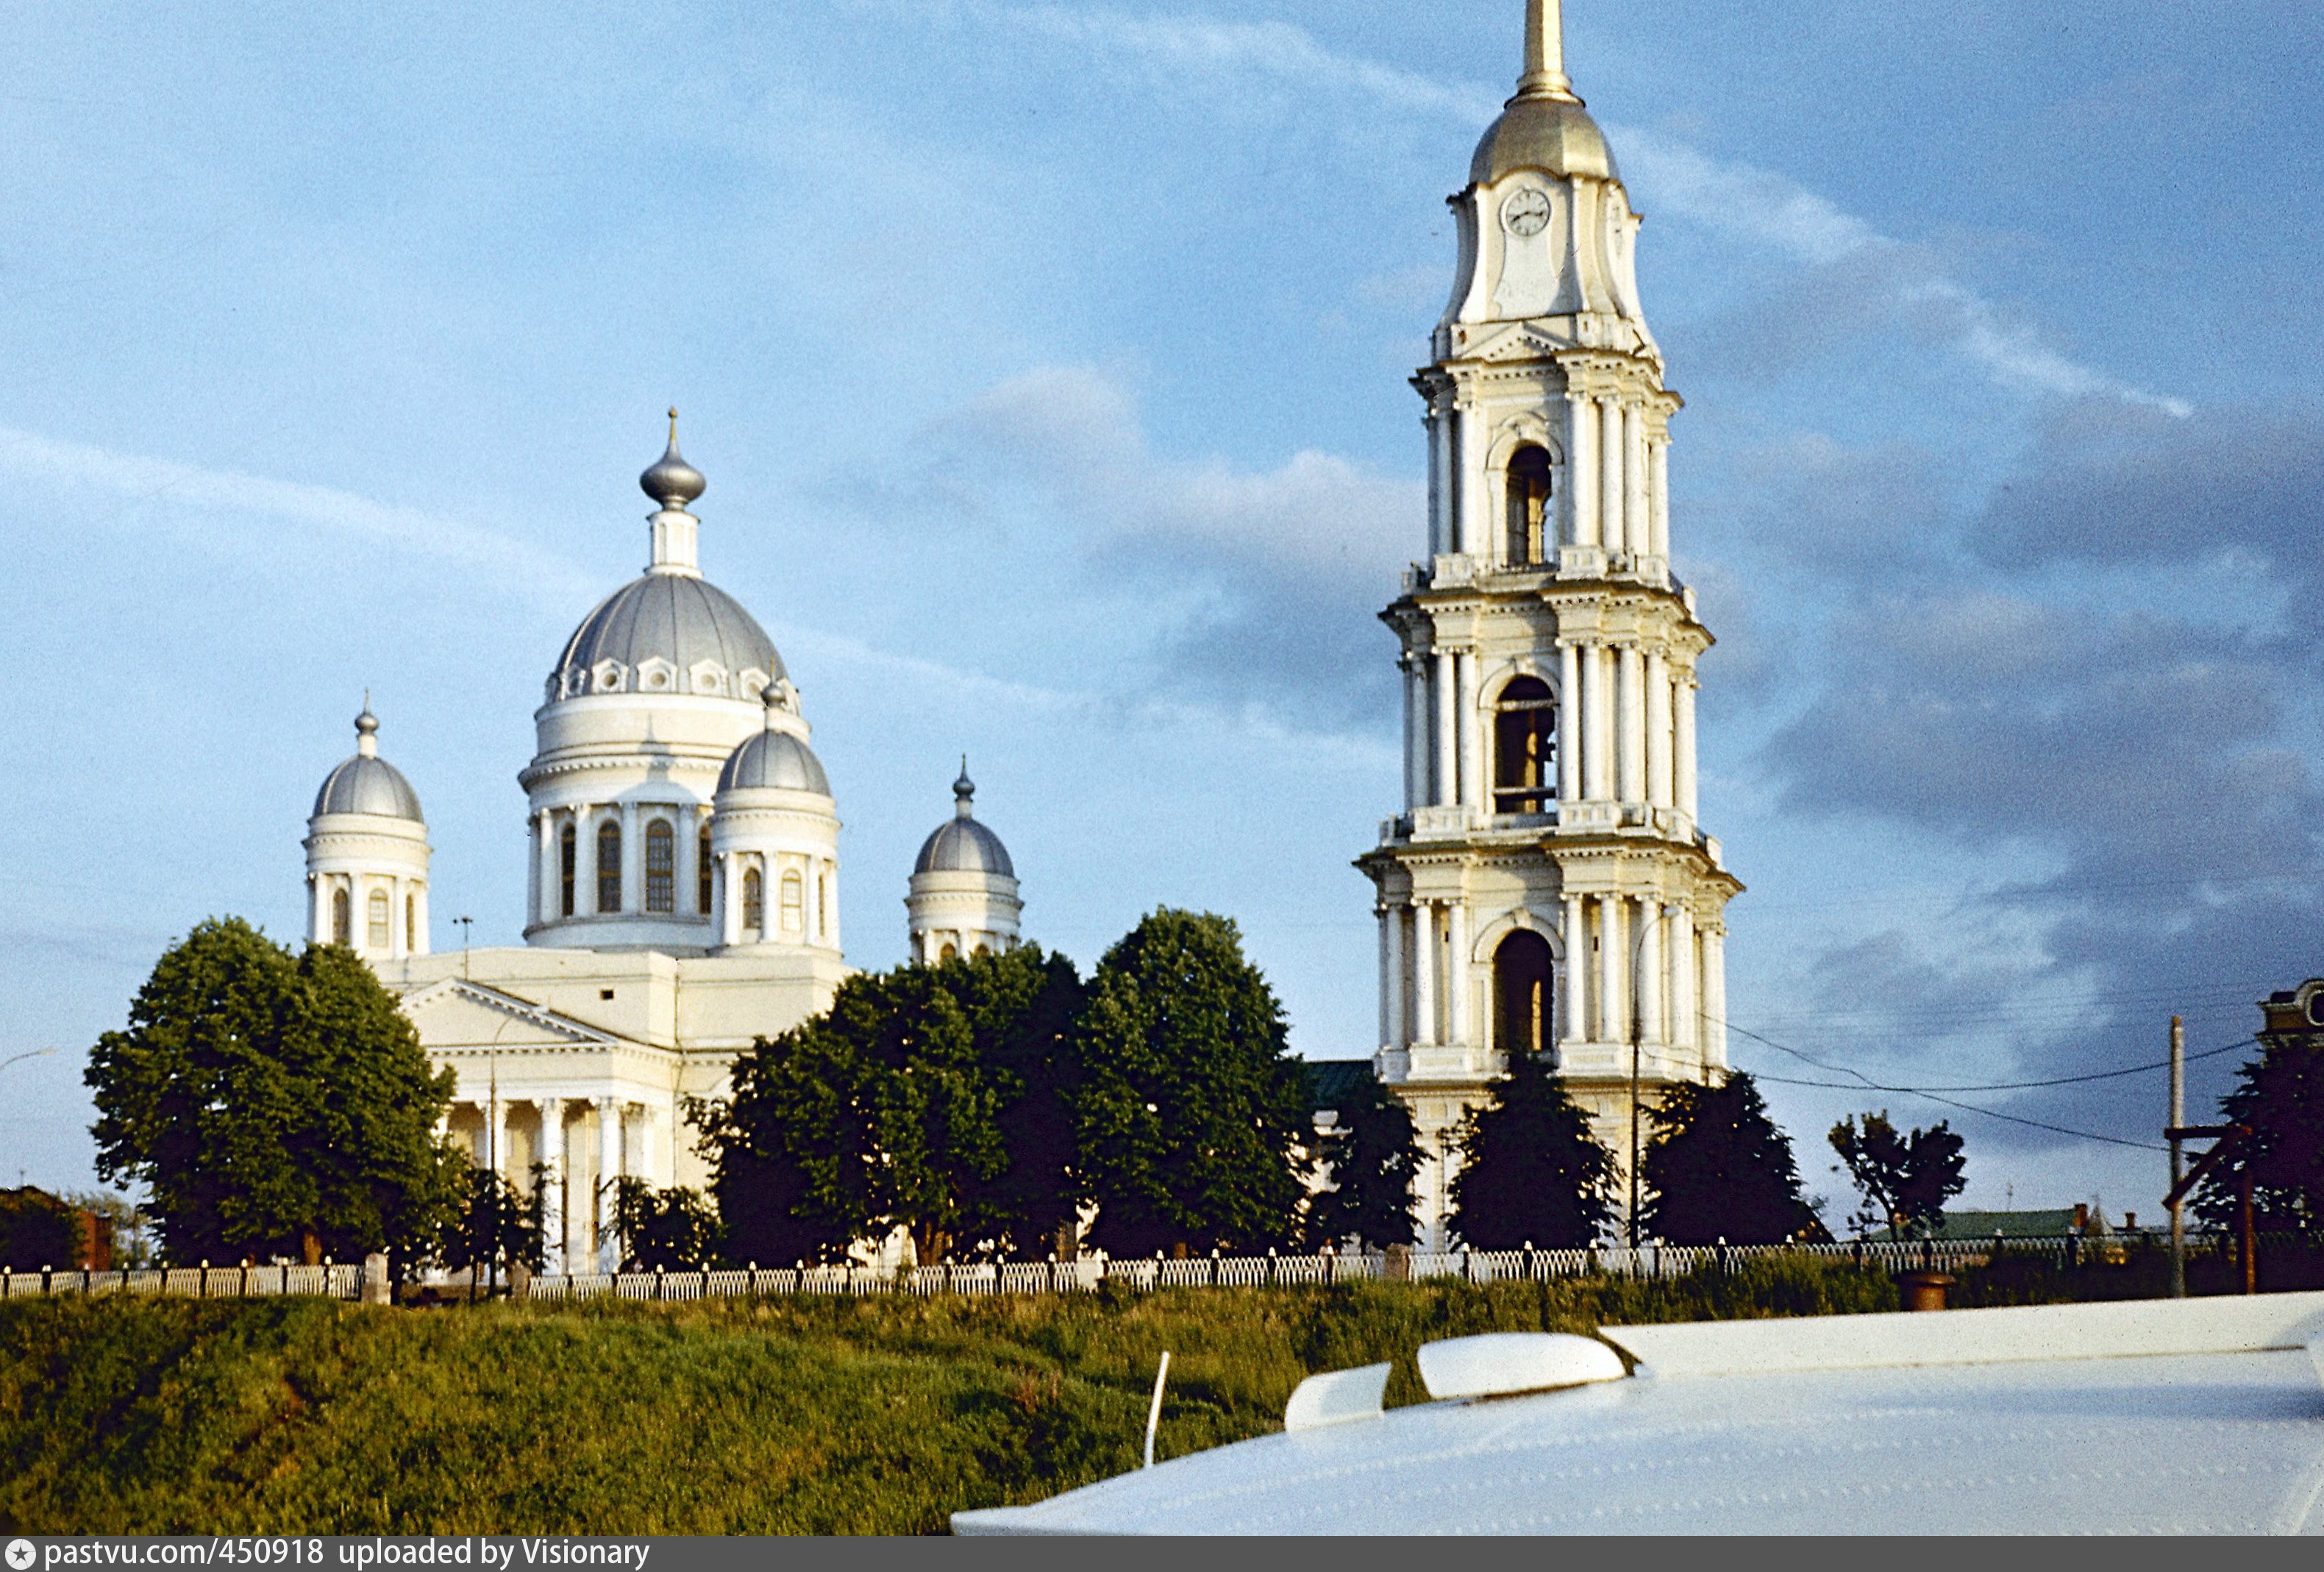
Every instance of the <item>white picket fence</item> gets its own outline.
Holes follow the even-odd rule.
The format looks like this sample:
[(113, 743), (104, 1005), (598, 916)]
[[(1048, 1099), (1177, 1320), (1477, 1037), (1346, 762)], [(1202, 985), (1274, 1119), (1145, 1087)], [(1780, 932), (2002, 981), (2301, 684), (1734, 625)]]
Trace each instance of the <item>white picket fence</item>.
[[(2120, 1244), (2059, 1238), (1907, 1243), (1872, 1241), (1825, 1245), (1600, 1247), (1577, 1250), (1412, 1252), (1114, 1260), (1094, 1255), (1070, 1262), (957, 1263), (891, 1269), (856, 1264), (674, 1271), (533, 1275), (528, 1296), (545, 1300), (579, 1300), (610, 1296), (627, 1300), (681, 1300), (782, 1295), (951, 1294), (1065, 1294), (1093, 1291), (1108, 1281), (1132, 1291), (1187, 1288), (1234, 1288), (1452, 1278), (1471, 1282), (1563, 1280), (1599, 1275), (1640, 1280), (1673, 1280), (1703, 1269), (1731, 1271), (1751, 1261), (1789, 1257), (1841, 1261), (1886, 1273), (1926, 1268), (1953, 1271), (1987, 1263), (1997, 1253), (2070, 1262)], [(0, 1271), (0, 1298), (132, 1294), (208, 1299), (305, 1295), (352, 1299), (362, 1297), (364, 1267), (337, 1263), (106, 1271)], [(2217, 1241), (2190, 1238), (2190, 1249), (2209, 1253)]]

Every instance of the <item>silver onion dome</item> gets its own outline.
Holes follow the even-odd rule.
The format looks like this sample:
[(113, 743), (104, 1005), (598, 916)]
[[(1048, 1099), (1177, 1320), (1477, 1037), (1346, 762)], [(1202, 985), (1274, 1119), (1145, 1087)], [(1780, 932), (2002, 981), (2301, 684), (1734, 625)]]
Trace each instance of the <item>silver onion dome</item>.
[(676, 429), (678, 412), (673, 406), (669, 412), (670, 424), (669, 436), (665, 454), (640, 476), (640, 485), (649, 497), (669, 509), (682, 510), (707, 488), (705, 476), (684, 459), (678, 448)]
[(928, 837), (917, 856), (913, 873), (979, 873), (1014, 878), (1013, 865), (1000, 837), (973, 818), (973, 784), (967, 773), (964, 758), (961, 773), (954, 783), (955, 816)]
[(361, 814), (425, 823), (417, 792), (401, 772), (376, 754), (376, 734), (380, 724), (366, 704), (355, 723), (358, 736), (358, 752), (334, 768), (322, 782), (314, 805), (313, 815)]
[(770, 725), (738, 745), (722, 768), (717, 788), (719, 792), (735, 789), (786, 789), (831, 796), (827, 774), (808, 744), (791, 731), (776, 729), (772, 717), (787, 704), (779, 684), (770, 683), (764, 693)]

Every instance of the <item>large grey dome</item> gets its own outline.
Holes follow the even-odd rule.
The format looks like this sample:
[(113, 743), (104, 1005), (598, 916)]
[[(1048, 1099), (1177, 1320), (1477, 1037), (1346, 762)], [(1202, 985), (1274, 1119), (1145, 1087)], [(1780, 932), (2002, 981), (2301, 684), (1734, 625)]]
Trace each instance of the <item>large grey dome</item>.
[(1003, 843), (994, 832), (973, 818), (971, 807), (974, 786), (965, 772), (965, 762), (954, 786), (956, 806), (955, 816), (928, 837), (916, 860), (913, 873), (978, 873), (1014, 878), (1013, 865)]
[(378, 721), (366, 706), (355, 723), (358, 735), (358, 753), (332, 769), (318, 791), (312, 814), (364, 814), (425, 823), (421, 808), (414, 790), (400, 772), (375, 754)]
[(721, 772), (717, 790), (774, 788), (809, 791), (828, 797), (831, 793), (825, 772), (807, 743), (789, 732), (769, 729), (749, 737), (733, 752)]
[[(572, 697), (593, 690), (593, 674), (601, 662), (614, 661), (625, 670), (619, 689), (632, 691), (640, 688), (636, 670), (657, 658), (675, 669), (670, 680), (675, 692), (707, 692), (741, 700), (757, 698), (756, 685), (786, 676), (779, 654), (753, 617), (733, 597), (701, 578), (681, 573), (650, 573), (620, 588), (592, 611), (572, 634), (557, 663), (557, 692)], [(707, 687), (695, 680), (694, 668), (706, 661), (716, 663), (720, 673)], [(756, 683), (745, 687), (744, 674), (759, 672)]]

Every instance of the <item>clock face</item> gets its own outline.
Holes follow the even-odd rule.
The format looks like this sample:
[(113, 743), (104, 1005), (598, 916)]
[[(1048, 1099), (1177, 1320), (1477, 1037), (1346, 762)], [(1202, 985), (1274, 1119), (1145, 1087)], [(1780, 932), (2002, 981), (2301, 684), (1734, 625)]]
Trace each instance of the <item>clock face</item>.
[(1502, 221), (1510, 233), (1521, 238), (1530, 237), (1539, 233), (1547, 226), (1551, 214), (1550, 201), (1545, 193), (1534, 189), (1523, 189), (1514, 193), (1503, 202), (1501, 212)]

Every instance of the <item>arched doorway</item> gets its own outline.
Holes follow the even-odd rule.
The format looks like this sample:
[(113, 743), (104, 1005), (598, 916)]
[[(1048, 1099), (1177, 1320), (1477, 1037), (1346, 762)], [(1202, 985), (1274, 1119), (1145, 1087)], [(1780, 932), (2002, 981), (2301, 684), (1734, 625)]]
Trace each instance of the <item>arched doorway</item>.
[(1536, 932), (1522, 928), (1508, 934), (1496, 948), (1492, 963), (1495, 1003), (1494, 1047), (1507, 1054), (1544, 1051), (1554, 1043), (1553, 1000), (1554, 957), (1548, 942)]

